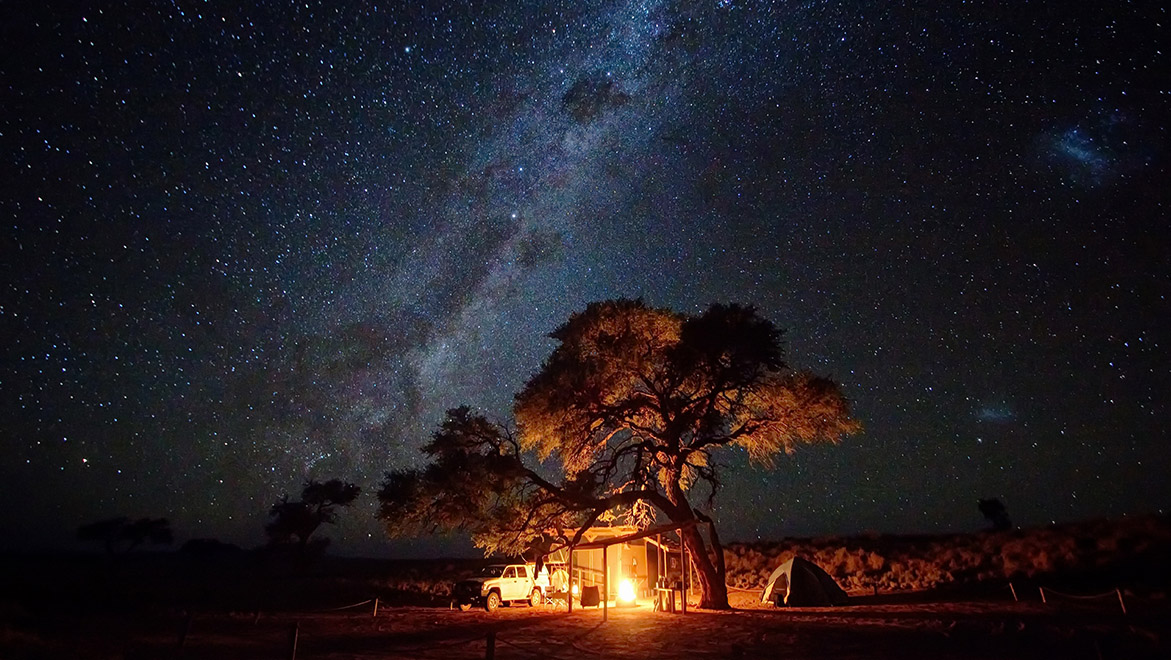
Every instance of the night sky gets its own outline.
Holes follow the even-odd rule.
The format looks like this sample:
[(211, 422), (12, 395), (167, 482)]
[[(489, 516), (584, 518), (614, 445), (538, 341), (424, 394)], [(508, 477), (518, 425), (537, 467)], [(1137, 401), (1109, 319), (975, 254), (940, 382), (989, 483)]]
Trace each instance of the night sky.
[(1164, 3), (609, 1), (463, 3), (182, 2), (0, 4), (0, 355), (1, 539), (11, 548), (73, 548), (77, 525), (116, 515), (169, 517), (179, 540), (211, 536), (250, 547), (261, 543), (267, 507), (311, 478), (352, 480), (368, 492), (329, 534), (338, 553), (424, 554), (436, 543), (388, 542), (374, 519), (374, 492), (385, 470), (413, 464), (444, 409), (467, 403), (506, 419), (513, 395), (554, 346), (546, 334), (592, 300), (629, 296), (692, 314), (717, 301), (751, 303), (785, 330), (789, 361), (839, 380), (867, 431), (834, 446), (804, 448), (765, 471), (732, 457), (717, 511), (723, 538), (980, 529), (976, 498), (999, 497), (1019, 525), (1166, 510), (1170, 503), (1169, 397), (1171, 73)]

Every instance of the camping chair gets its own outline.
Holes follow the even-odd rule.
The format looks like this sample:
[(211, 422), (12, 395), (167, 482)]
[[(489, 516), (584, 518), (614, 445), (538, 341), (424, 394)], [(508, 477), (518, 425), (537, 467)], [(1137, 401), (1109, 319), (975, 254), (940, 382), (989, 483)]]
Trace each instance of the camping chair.
[(544, 604), (556, 607), (563, 605), (568, 609), (568, 600), (570, 596), (568, 589), (568, 573), (562, 568), (558, 568), (550, 575), (548, 588), (543, 590)]

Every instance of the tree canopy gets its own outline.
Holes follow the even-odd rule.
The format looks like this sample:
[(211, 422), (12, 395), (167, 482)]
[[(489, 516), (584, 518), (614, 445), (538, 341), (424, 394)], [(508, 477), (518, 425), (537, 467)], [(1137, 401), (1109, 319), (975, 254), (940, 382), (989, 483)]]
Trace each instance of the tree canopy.
[(270, 508), (270, 521), (264, 528), (272, 544), (290, 543), (295, 538), (300, 551), (304, 553), (310, 538), (322, 524), (332, 524), (336, 522), (336, 508), (350, 506), (357, 498), (361, 491), (359, 486), (336, 479), (323, 482), (311, 480), (306, 483), (302, 491), (300, 501), (290, 501), (284, 497)]
[[(535, 544), (574, 543), (599, 518), (624, 515), (629, 523), (645, 527), (661, 516), (675, 523), (706, 523), (707, 539), (692, 525), (682, 535), (700, 576), (702, 606), (727, 607), (722, 550), (710, 512), (720, 485), (720, 454), (740, 449), (758, 464), (769, 466), (776, 456), (806, 442), (832, 442), (860, 429), (838, 387), (830, 380), (788, 367), (783, 358), (782, 332), (751, 307), (716, 304), (695, 317), (649, 307), (637, 299), (593, 303), (550, 334), (559, 345), (515, 398), (516, 432), (466, 408), (453, 409), (423, 450), (430, 462), (423, 468), (388, 472), (380, 494), (380, 515), (392, 536), (464, 529), (487, 551), (517, 552)], [(697, 486), (707, 486), (698, 495), (706, 512), (695, 505)]]
[(993, 530), (998, 531), (1003, 531), (1012, 529), (1012, 524), (1006, 506), (998, 499), (996, 498), (978, 499), (978, 507), (981, 513), (991, 524)]
[(127, 517), (121, 516), (79, 526), (77, 536), (79, 540), (102, 543), (108, 554), (113, 555), (119, 552), (129, 553), (143, 544), (168, 545), (173, 542), (173, 535), (168, 518), (141, 518), (134, 521)]

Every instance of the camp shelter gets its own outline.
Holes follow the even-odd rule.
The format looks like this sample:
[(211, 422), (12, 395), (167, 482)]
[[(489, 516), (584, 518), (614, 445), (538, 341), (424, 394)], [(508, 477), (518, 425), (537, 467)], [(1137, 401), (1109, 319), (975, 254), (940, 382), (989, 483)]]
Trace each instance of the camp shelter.
[[(686, 522), (665, 524), (642, 529), (626, 526), (590, 527), (583, 532), (577, 544), (561, 547), (549, 555), (549, 561), (568, 567), (570, 592), (584, 597), (587, 589), (597, 589), (605, 613), (609, 601), (616, 596), (627, 603), (651, 595), (657, 596), (660, 591), (674, 591), (680, 594), (682, 611), (686, 612), (686, 595), (689, 585), (688, 575), (691, 569), (682, 545), (682, 530), (695, 526), (696, 520)], [(673, 551), (664, 536), (673, 532), (680, 537)], [(573, 602), (571, 597), (567, 602), (572, 613)]]
[(659, 578), (672, 568), (677, 578), (679, 572), (678, 553), (671, 554), (666, 543), (656, 534), (652, 536), (633, 526), (593, 526), (584, 532), (570, 559), (568, 547), (550, 557), (551, 561), (563, 561), (570, 565), (574, 584), (581, 588), (598, 585), (603, 593), (617, 594), (619, 583), (629, 581), (634, 587), (637, 597), (647, 597)]
[(800, 557), (793, 557), (776, 568), (770, 576), (762, 596), (762, 602), (771, 602), (779, 606), (802, 607), (830, 606), (844, 604), (847, 600), (848, 596), (826, 572), (817, 565)]

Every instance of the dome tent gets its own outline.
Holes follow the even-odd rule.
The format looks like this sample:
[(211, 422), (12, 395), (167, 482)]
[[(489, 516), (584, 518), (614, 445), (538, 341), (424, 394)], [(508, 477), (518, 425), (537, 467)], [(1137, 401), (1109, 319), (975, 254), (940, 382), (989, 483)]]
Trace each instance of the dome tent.
[(804, 606), (828, 606), (844, 604), (849, 597), (824, 570), (815, 564), (799, 557), (793, 557), (779, 566), (770, 576), (762, 596), (762, 602), (772, 602), (779, 606), (799, 607)]

